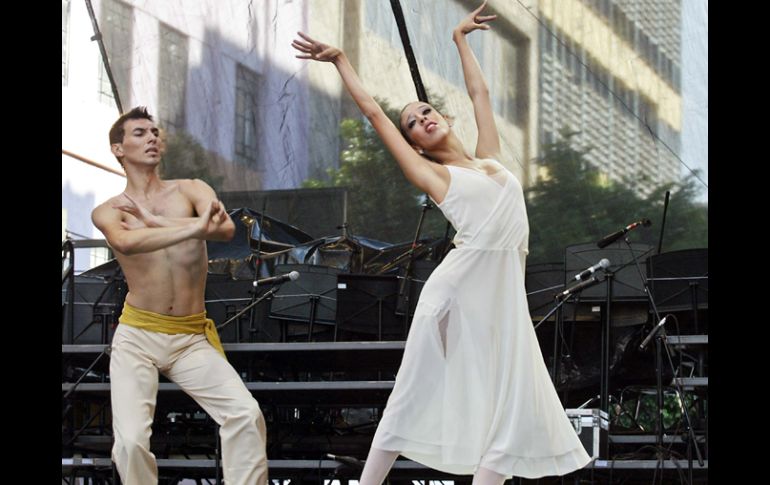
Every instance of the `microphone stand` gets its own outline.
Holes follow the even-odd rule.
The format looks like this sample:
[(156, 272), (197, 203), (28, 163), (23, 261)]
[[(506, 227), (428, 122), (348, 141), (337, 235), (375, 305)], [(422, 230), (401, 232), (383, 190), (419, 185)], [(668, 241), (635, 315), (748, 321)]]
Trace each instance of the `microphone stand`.
[[(256, 341), (256, 336), (259, 331), (256, 327), (256, 310), (255, 306), (258, 301), (262, 301), (264, 298), (257, 299), (258, 288), (257, 284), (261, 267), (262, 259), (261, 249), (262, 245), (264, 228), (264, 218), (266, 210), (267, 196), (263, 200), (263, 204), (259, 222), (259, 238), (257, 242), (256, 259), (254, 271), (254, 279), (252, 282), (252, 292), (251, 301), (246, 308), (252, 310), (249, 315), (249, 339), (252, 343)], [(236, 328), (236, 341), (240, 341), (240, 324)], [(240, 316), (243, 312), (238, 313)], [(229, 323), (229, 319), (226, 323)]]
[[(600, 358), (601, 362), (600, 369), (600, 409), (609, 415), (610, 411), (609, 406), (610, 359), (611, 351), (611, 315), (615, 275), (613, 271), (605, 271), (605, 279), (607, 283), (605, 299), (605, 312), (603, 321), (601, 325), (600, 340)], [(604, 449), (599, 452), (604, 456), (608, 456), (608, 443), (606, 443)]]
[(414, 255), (427, 211), (433, 208), (428, 195), (426, 193), (425, 201), (422, 205), (422, 210), (411, 246), (408, 252), (409, 258), (405, 270), (404, 278), (399, 285), (398, 298), (403, 297), (405, 302), (404, 319), (404, 339), (408, 334), (411, 309), (411, 298), (410, 298), (412, 278), (412, 268), (414, 261)]
[(558, 380), (558, 366), (557, 362), (559, 326), (562, 314), (561, 310), (563, 305), (573, 297), (579, 295), (583, 290), (600, 282), (594, 275), (590, 278), (595, 282), (580, 288), (576, 291), (570, 293), (565, 298), (559, 299), (557, 295), (558, 303), (532, 328), (535, 330), (555, 312), (560, 311), (555, 321), (554, 336), (554, 358), (552, 370), (552, 380), (555, 388)]
[(533, 326), (535, 330), (546, 320), (555, 312), (563, 306), (571, 297), (575, 295), (580, 292), (576, 292), (578, 293), (568, 295), (566, 298), (560, 300), (557, 305), (550, 310), (538, 323)]
[(689, 477), (692, 478), (692, 449), (694, 449), (699, 466), (703, 466), (704, 462), (699, 449), (685, 401), (680, 382), (676, 378), (677, 373), (671, 355), (671, 351), (665, 333), (665, 329), (650, 289), (648, 279), (644, 276), (636, 256), (627, 237), (623, 238), (629, 250), (643, 284), (644, 290), (653, 311), (657, 323), (649, 335), (656, 334), (656, 392), (658, 411), (656, 425), (656, 443), (659, 448), (658, 452), (660, 461), (664, 459), (662, 451), (663, 447), (663, 409), (662, 358), (664, 351), (673, 375), (673, 381), (679, 402), (681, 412), (684, 417), (688, 444), (687, 448)]
[(552, 368), (552, 372), (551, 372), (553, 384), (556, 388), (558, 380), (558, 363), (557, 359), (558, 351), (558, 335), (559, 329), (558, 329), (562, 314), (561, 309), (564, 304), (570, 298), (565, 298), (558, 302), (558, 304), (551, 309), (533, 328), (535, 330), (546, 320), (553, 314), (558, 311), (559, 311), (554, 322), (554, 352)]
[(257, 286), (254, 287), (254, 297), (251, 302), (239, 312), (221, 324), (216, 326), (217, 330), (219, 330), (230, 324), (231, 322), (235, 320), (247, 311), (267, 298), (273, 296), (275, 292), (280, 288), (280, 284), (276, 284), (269, 290), (257, 298), (256, 299)]

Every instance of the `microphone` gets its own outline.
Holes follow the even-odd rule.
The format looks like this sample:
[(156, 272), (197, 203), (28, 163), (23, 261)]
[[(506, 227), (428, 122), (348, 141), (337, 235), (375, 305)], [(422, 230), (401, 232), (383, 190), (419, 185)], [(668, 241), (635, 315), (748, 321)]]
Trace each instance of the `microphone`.
[(603, 248), (614, 242), (623, 236), (630, 231), (641, 225), (645, 227), (649, 227), (652, 223), (649, 219), (644, 218), (627, 226), (623, 229), (619, 231), (610, 234), (601, 239), (597, 244), (598, 248)]
[(578, 293), (583, 290), (600, 282), (595, 276), (591, 276), (589, 279), (579, 282), (569, 287), (563, 292), (559, 293), (555, 297), (557, 301), (568, 298), (572, 295)]
[(659, 329), (664, 325), (667, 319), (668, 315), (660, 320), (660, 321), (645, 338), (639, 347), (639, 350), (644, 350), (651, 340), (657, 334)]
[(254, 287), (261, 285), (276, 284), (280, 284), (290, 280), (292, 281), (296, 280), (300, 277), (300, 273), (296, 271), (289, 272), (291, 273), (260, 279), (252, 283)]
[(353, 457), (347, 456), (342, 456), (331, 454), (327, 454), (326, 456), (331, 459), (350, 466), (358, 468), (363, 469), (364, 465), (364, 462)]
[(603, 258), (596, 264), (590, 267), (576, 275), (575, 274), (574, 280), (581, 281), (590, 276), (596, 271), (600, 269), (605, 270), (610, 266), (610, 262), (607, 258)]

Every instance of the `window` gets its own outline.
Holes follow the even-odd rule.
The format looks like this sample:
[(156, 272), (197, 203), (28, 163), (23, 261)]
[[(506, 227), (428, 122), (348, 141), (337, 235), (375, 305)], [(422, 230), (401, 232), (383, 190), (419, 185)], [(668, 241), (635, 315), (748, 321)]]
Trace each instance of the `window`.
[(611, 7), (610, 0), (601, 0), (601, 8), (600, 6), (601, 13), (606, 19), (610, 19), (610, 15)]
[(70, 10), (70, 0), (62, 0), (62, 86), (66, 86), (68, 82), (68, 42)]
[(262, 81), (262, 76), (238, 63), (236, 77), (236, 104), (235, 137), (235, 160), (262, 170), (264, 164), (261, 158), (261, 152), (258, 148), (261, 136), (261, 124), (259, 116), (260, 111), (258, 105), (259, 93)]
[(509, 39), (502, 37), (493, 38), (489, 37), (489, 42), (497, 44), (499, 51), (499, 58), (485, 64), (488, 70), (491, 66), (497, 75), (491, 79), (490, 88), (490, 93), (495, 110), (499, 115), (518, 126), (523, 126), (523, 114), (526, 109), (522, 104), (525, 100), (520, 98), (520, 93), (524, 91), (527, 81), (525, 74), (526, 70), (526, 62), (521, 50)]
[(657, 130), (657, 110), (654, 104), (646, 97), (640, 94), (639, 97), (639, 117), (649, 125), (653, 130)]
[(651, 60), (650, 64), (656, 72), (662, 71), (660, 62), (661, 58), (659, 51), (658, 45), (654, 43), (651, 47)]
[(542, 140), (542, 144), (546, 145), (555, 143), (554, 142), (554, 135), (551, 131), (545, 130), (542, 135), (543, 136)]
[(167, 25), (161, 23), (159, 29), (159, 64), (158, 68), (159, 104), (159, 120), (161, 125), (170, 132), (174, 132), (184, 129), (185, 119), (185, 102), (188, 50), (188, 40), (186, 36)]
[(638, 33), (639, 45), (637, 51), (645, 58), (647, 58), (648, 49), (649, 45), (649, 41), (648, 37), (641, 29)]
[(672, 65), (672, 69), (673, 85), (676, 91), (676, 92), (680, 92), (681, 88), (681, 74), (679, 66), (677, 64), (673, 63)]
[(577, 85), (581, 85), (582, 81), (583, 65), (581, 59), (583, 52), (582, 48), (576, 44), (572, 44), (575, 49), (573, 53), (573, 83)]
[[(116, 0), (103, 0), (102, 5), (102, 17), (100, 27), (112, 74), (122, 103), (124, 107), (130, 105), (128, 97), (130, 81), (132, 42), (132, 7)], [(99, 57), (99, 101), (108, 104), (114, 104), (114, 99), (111, 84), (104, 65), (103, 59)]]

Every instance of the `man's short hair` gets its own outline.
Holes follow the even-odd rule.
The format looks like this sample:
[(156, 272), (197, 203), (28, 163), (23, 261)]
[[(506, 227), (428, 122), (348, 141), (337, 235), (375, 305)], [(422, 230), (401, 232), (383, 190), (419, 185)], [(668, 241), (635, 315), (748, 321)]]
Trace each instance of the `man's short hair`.
[(110, 145), (117, 143), (122, 143), (125, 134), (124, 125), (126, 121), (134, 119), (146, 119), (152, 121), (154, 121), (152, 116), (148, 112), (146, 106), (138, 106), (121, 115), (112, 126), (109, 132), (109, 137)]

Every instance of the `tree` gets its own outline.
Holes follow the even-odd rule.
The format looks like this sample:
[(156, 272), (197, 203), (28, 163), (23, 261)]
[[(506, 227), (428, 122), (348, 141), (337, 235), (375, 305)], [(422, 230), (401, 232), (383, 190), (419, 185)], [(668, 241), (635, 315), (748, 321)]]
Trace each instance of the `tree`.
[[(343, 140), (340, 169), (328, 169), (329, 180), (307, 179), (302, 186), (308, 188), (329, 187), (346, 187), (348, 191), (348, 224), (353, 234), (395, 243), (413, 239), (422, 209), (421, 204), (425, 196), (407, 181), (396, 162), (369, 122), (361, 119), (346, 118), (340, 123), (340, 134)], [(434, 208), (428, 212), (419, 237), (443, 236), (447, 223), (438, 209)], [(386, 102), (378, 100), (386, 113), (398, 127), (399, 111), (394, 109)], [(440, 102), (436, 106), (440, 111)]]
[[(679, 182), (657, 187), (646, 199), (630, 188), (646, 181), (641, 176), (618, 183), (608, 182), (598, 169), (590, 165), (585, 156), (591, 149), (573, 148), (574, 134), (564, 129), (556, 142), (544, 146), (540, 162), (546, 174), (526, 191), (530, 229), (529, 262), (554, 262), (563, 261), (566, 246), (594, 241), (635, 221), (644, 218), (655, 219), (657, 213), (662, 215), (665, 190), (672, 190), (672, 195), (666, 222), (663, 250), (670, 250), (708, 246), (708, 207), (695, 201), (697, 185), (694, 177), (690, 176)], [(657, 245), (659, 231), (647, 230), (636, 230), (631, 241)]]
[(160, 168), (160, 173), (164, 179), (188, 178), (204, 180), (218, 193), (225, 178), (212, 174), (211, 168), (217, 166), (215, 156), (209, 152), (194, 138), (186, 132), (181, 131), (165, 135), (164, 139), (165, 150)]

